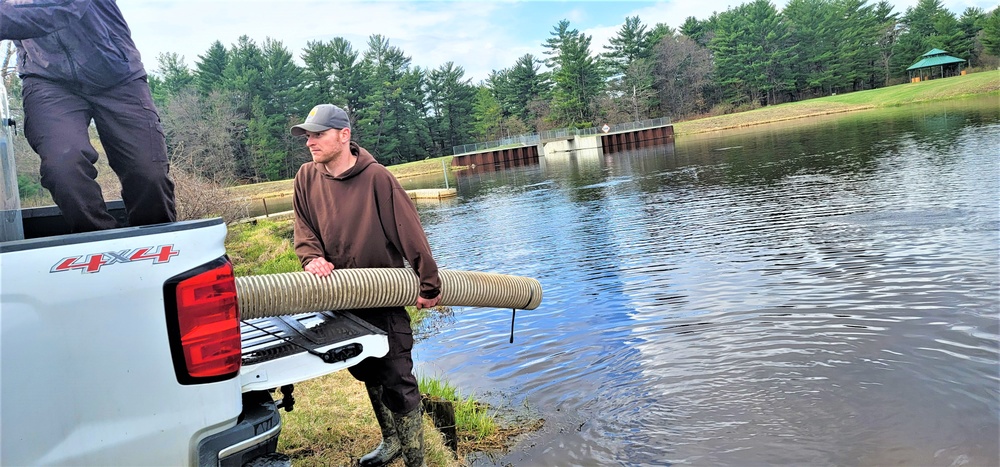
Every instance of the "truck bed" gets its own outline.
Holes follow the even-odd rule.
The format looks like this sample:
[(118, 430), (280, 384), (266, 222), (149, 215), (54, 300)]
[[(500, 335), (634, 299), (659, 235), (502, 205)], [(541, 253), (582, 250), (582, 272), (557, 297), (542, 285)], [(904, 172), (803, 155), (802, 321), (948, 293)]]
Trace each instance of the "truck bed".
[[(58, 207), (54, 205), (22, 209), (21, 214), (25, 239), (41, 238), (69, 234), (70, 230)], [(128, 224), (124, 203), (121, 199), (105, 202), (109, 212), (123, 227)]]

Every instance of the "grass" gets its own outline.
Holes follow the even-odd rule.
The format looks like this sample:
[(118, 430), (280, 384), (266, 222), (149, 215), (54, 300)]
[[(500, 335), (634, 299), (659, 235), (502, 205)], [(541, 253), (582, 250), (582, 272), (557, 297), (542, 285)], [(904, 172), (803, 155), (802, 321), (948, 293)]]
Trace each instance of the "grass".
[(883, 107), (904, 105), (913, 103), (958, 98), (986, 94), (1000, 95), (1000, 71), (993, 70), (961, 76), (904, 84), (871, 90), (825, 97), (820, 101), (859, 105), (867, 104), (876, 107)]
[(253, 222), (239, 223), (230, 226), (226, 242), (226, 250), (234, 265), (235, 274), (239, 276), (254, 274), (270, 274), (301, 271), (300, 263), (294, 252), (293, 245), (293, 225), (291, 219), (260, 219)]
[(238, 197), (257, 198), (265, 197), (288, 196), (294, 194), (293, 179), (282, 180), (234, 186), (227, 189), (231, 194)]
[[(294, 195), (293, 179), (234, 186), (227, 189), (233, 196), (251, 198), (266, 198), (288, 196)], [(451, 166), (452, 155), (410, 162), (387, 167), (390, 172), (398, 179), (417, 176), (442, 173), (442, 163), (451, 170), (459, 169)]]
[(499, 417), (497, 411), (478, 401), (472, 396), (462, 397), (458, 390), (442, 379), (419, 377), (419, 385), (423, 393), (435, 400), (445, 400), (453, 403), (459, 442), (459, 454), (463, 455), (472, 452), (495, 452), (504, 450), (512, 439), (522, 434), (539, 430), (545, 421), (527, 416), (509, 426), (501, 426), (497, 421)]
[[(291, 456), (296, 466), (351, 465), (379, 443), (381, 435), (363, 384), (357, 381), (345, 370), (295, 385), (296, 406), (292, 412), (281, 412), (284, 425), (278, 449)], [(426, 462), (432, 466), (460, 466), (463, 454), (475, 451), (497, 451), (503, 449), (512, 436), (538, 428), (540, 421), (532, 421), (513, 427), (499, 427), (486, 406), (476, 402), (473, 397), (460, 398), (455, 388), (440, 378), (419, 377), (419, 384), (423, 393), (433, 398), (454, 401), (456, 408), (456, 424), (459, 440), (458, 457), (449, 449), (429, 418), (425, 418)], [(293, 225), (291, 218), (269, 218), (231, 225), (225, 246), (238, 276), (302, 271), (292, 246)], [(407, 306), (415, 329), (436, 311)], [(391, 465), (402, 465), (401, 459)]]
[(961, 76), (899, 85), (876, 89), (836, 95), (765, 107), (743, 112), (676, 122), (674, 126), (675, 135), (690, 134), (746, 127), (752, 125), (869, 109), (899, 106), (916, 103), (938, 101), (980, 95), (1000, 97), (1000, 71), (987, 71)]
[[(296, 404), (292, 412), (282, 412), (283, 426), (278, 450), (291, 456), (295, 467), (343, 465), (356, 465), (356, 460), (376, 446), (382, 437), (368, 400), (364, 384), (356, 380), (345, 370), (294, 385)], [(464, 466), (464, 455), (473, 452), (497, 452), (505, 448), (518, 435), (539, 429), (543, 421), (531, 420), (512, 427), (500, 427), (488, 407), (477, 402), (471, 397), (462, 398), (454, 387), (439, 379), (421, 377), (419, 383), (422, 391), (434, 398), (454, 401), (455, 405), (458, 448), (457, 457), (445, 444), (441, 434), (426, 416), (424, 423), (426, 462), (428, 466)], [(390, 465), (395, 467), (402, 466), (402, 460), (398, 459)]]
[[(279, 440), (279, 450), (292, 457), (294, 466), (315, 466), (352, 465), (362, 456), (378, 445), (381, 439), (381, 434), (365, 390), (364, 384), (356, 380), (347, 371), (341, 371), (295, 385), (296, 404), (292, 412), (282, 412), (283, 424), (282, 434)], [(433, 426), (432, 422), (425, 417), (424, 424), (426, 463), (431, 466), (457, 466), (462, 464), (444, 443), (442, 436)], [(401, 466), (403, 461), (399, 459), (390, 465)]]
[(446, 167), (451, 167), (452, 155), (446, 156), (404, 163), (387, 167), (390, 172), (397, 178), (404, 178), (423, 175), (443, 173), (442, 164)]
[(441, 400), (451, 401), (455, 409), (456, 425), (464, 427), (464, 431), (468, 433), (473, 440), (480, 441), (495, 437), (499, 430), (495, 418), (489, 414), (488, 407), (475, 401), (472, 397), (462, 398), (455, 387), (443, 380), (421, 377), (418, 383), (422, 391)]

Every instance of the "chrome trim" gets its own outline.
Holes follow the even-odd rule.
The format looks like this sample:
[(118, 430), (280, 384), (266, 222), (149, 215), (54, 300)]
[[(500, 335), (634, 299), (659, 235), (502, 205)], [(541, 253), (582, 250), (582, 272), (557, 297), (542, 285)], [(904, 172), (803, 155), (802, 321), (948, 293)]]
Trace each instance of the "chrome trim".
[(265, 442), (273, 436), (277, 436), (280, 431), (282, 424), (279, 417), (279, 422), (276, 426), (261, 434), (245, 440), (225, 448), (219, 451), (218, 458), (220, 462), (224, 458), (247, 449), (254, 447)]

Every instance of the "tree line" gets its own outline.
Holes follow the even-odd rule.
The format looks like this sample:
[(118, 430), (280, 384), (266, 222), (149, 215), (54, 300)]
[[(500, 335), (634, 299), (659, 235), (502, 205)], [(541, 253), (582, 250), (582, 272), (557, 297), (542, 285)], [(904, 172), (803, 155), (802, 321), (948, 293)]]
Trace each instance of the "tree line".
[(1000, 7), (989, 12), (970, 7), (958, 16), (944, 8), (940, 0), (922, 0), (904, 12), (895, 12), (889, 1), (845, 0), (792, 0), (780, 11), (768, 0), (753, 0), (704, 19), (688, 17), (677, 31), (663, 24), (648, 25), (631, 16), (601, 49), (564, 19), (553, 27), (540, 58), (526, 53), (508, 68), (492, 71), (486, 80), (474, 84), (461, 66), (450, 61), (433, 69), (413, 65), (409, 56), (382, 34), (373, 34), (360, 50), (344, 38), (309, 42), (296, 58), (280, 40), (268, 38), (260, 45), (245, 35), (228, 47), (216, 40), (190, 67), (175, 52), (160, 55), (148, 81), (160, 110), (173, 164), (219, 184), (289, 179), (308, 157), (301, 141), (287, 133), (317, 103), (335, 103), (349, 110), (355, 139), (385, 165), (450, 154), (454, 146), (556, 128), (583, 127), (662, 117), (679, 119), (730, 112), (833, 94), (882, 87), (905, 81), (907, 68), (933, 47), (969, 61), (969, 66), (996, 68), (1000, 61)]

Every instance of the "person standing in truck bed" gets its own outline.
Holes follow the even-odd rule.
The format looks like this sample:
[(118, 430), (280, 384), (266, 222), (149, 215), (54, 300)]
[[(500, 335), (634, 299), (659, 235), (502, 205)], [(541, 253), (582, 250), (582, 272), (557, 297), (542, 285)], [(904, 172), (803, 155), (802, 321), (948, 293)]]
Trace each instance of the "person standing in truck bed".
[[(371, 154), (351, 140), (351, 127), (347, 113), (336, 105), (324, 104), (313, 108), (304, 123), (290, 128), (293, 135), (305, 137), (313, 160), (302, 165), (294, 179), (294, 249), (305, 270), (321, 277), (330, 275), (334, 268), (370, 268), (403, 267), (405, 257), (420, 279), (420, 291), (414, 302), (419, 309), (437, 306), (440, 298), (440, 281), (437, 267), (414, 205), (405, 191), (387, 169), (376, 162)], [(424, 449), (420, 393), (413, 369), (411, 350), (414, 342), (408, 314), (403, 307), (359, 310), (357, 316), (388, 333), (389, 351), (383, 358), (367, 358), (348, 370), (354, 377), (365, 383), (383, 438), (376, 449), (360, 459), (360, 466), (384, 466), (401, 454), (407, 467), (423, 465)]]
[(41, 183), (51, 194), (73, 233), (115, 228), (116, 220), (108, 211), (96, 178), (98, 153), (90, 143), (88, 128), (93, 119), (111, 167), (119, 177), (129, 225), (134, 226), (170, 222), (176, 219), (173, 182), (170, 178), (164, 134), (147, 82), (147, 76), (125, 20), (114, 0), (64, 1), (21, 0), (0, 2), (0, 40), (12, 40), (17, 50), (18, 73), (23, 82), (24, 132), (29, 144), (40, 157)]

